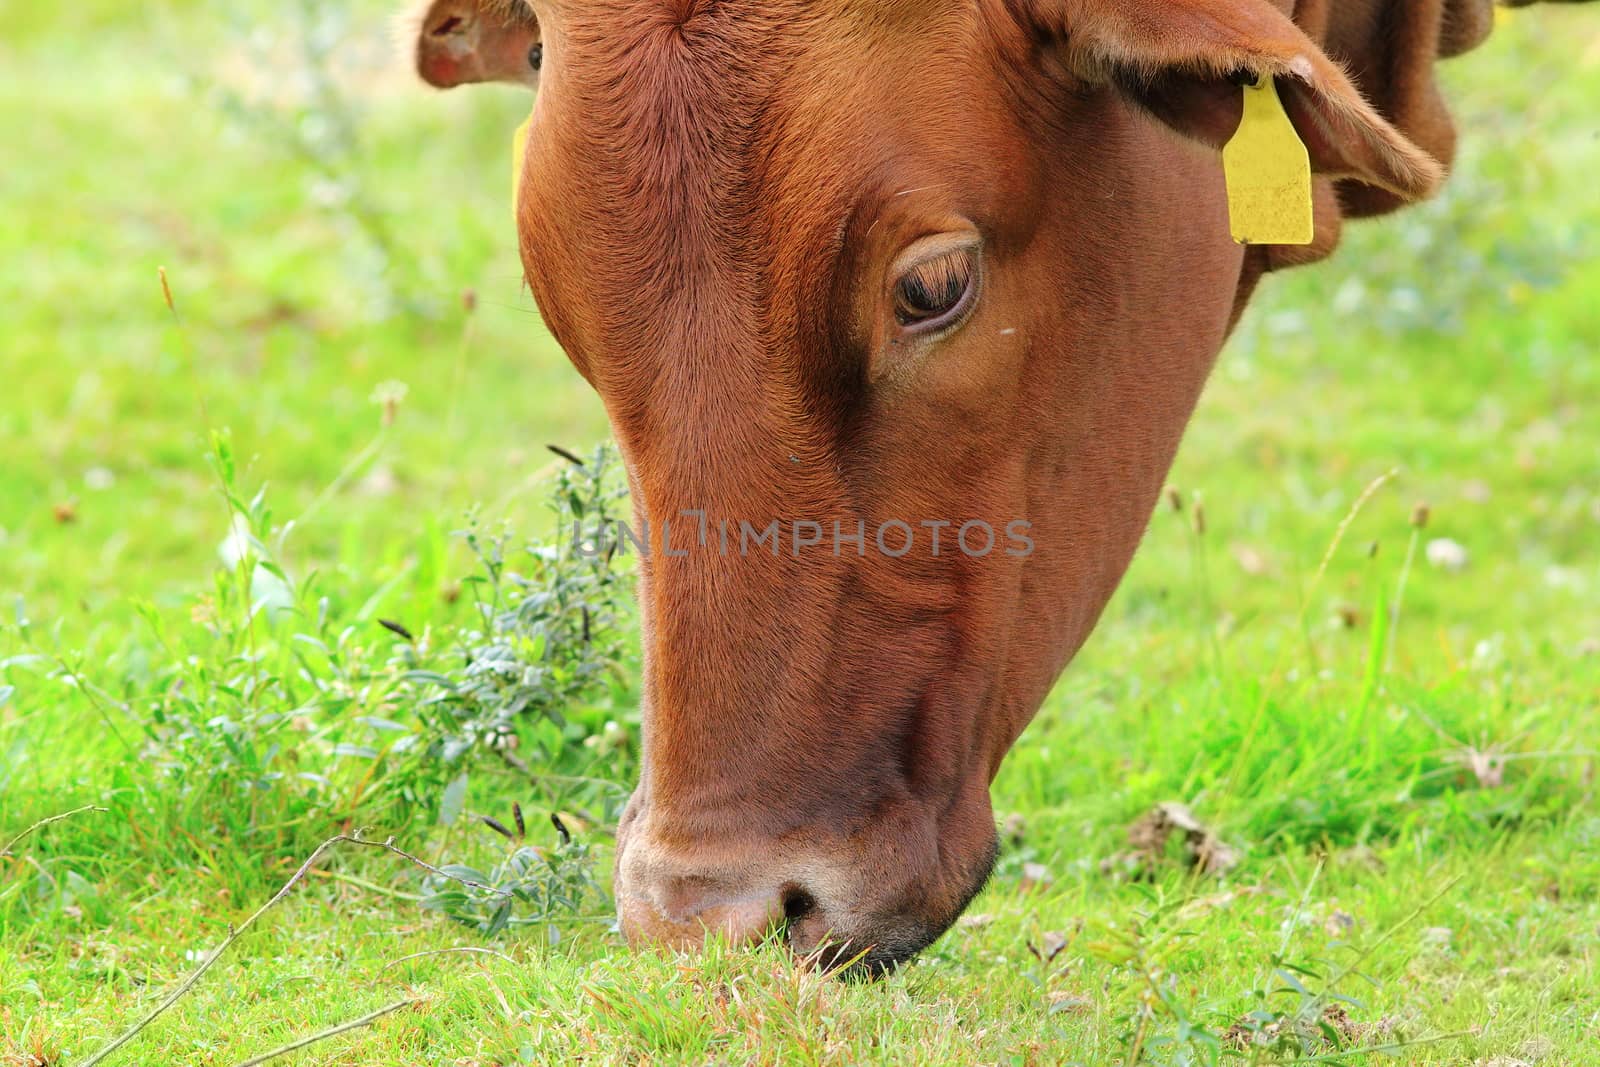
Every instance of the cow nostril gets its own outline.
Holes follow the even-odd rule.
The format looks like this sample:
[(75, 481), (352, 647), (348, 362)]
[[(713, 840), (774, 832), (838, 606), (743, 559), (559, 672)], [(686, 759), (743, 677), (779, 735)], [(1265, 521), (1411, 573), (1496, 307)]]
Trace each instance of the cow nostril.
[(817, 908), (816, 900), (812, 895), (799, 888), (790, 888), (783, 892), (782, 901), (785, 920), (790, 924), (802, 920), (812, 914)]

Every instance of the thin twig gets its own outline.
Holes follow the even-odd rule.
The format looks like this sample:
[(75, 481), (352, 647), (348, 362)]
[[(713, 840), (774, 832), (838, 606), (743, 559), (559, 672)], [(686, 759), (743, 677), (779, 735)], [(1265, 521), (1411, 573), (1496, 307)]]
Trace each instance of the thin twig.
[(341, 838), (361, 846), (385, 850), (410, 862), (416, 866), (438, 876), (468, 887), (481, 890), (505, 898), (514, 897), (513, 891), (490, 886), (451, 874), (395, 846), (393, 836), (382, 842), (364, 839), (359, 830), (355, 835)]
[(269, 1052), (240, 1063), (237, 1067), (255, 1067), (276, 1058), (350, 1031), (370, 1025), (378, 1019), (408, 1007), (420, 1005), (424, 1002), (419, 999), (409, 999), (396, 1002), (359, 1018), (302, 1038)]
[(109, 809), (93, 805), (87, 805), (70, 811), (41, 819), (25, 829), (0, 848), (0, 857), (6, 856), (11, 849), (27, 837), (45, 826), (62, 821), (86, 812), (107, 813)]
[(396, 899), (412, 902), (420, 902), (424, 899), (422, 895), (403, 891), (335, 871), (314, 870), (309, 873), (315, 877), (339, 882)]
[(241, 926), (231, 929), (226, 939), (214, 950), (208, 954), (198, 968), (134, 1026), (84, 1063), (83, 1067), (94, 1067), (128, 1042), (172, 1006), (195, 985), (211, 966), (268, 910), (284, 898), (326, 852), (341, 842), (354, 841), (355, 837), (340, 835), (320, 845), (277, 893), (248, 918)]
[(352, 835), (339, 835), (328, 840), (318, 847), (274, 896), (254, 912), (238, 927), (232, 930), (219, 946), (208, 954), (199, 967), (138, 1023), (84, 1063), (81, 1067), (94, 1067), (131, 1040), (181, 999), (225, 952), (264, 914), (288, 895), (295, 885), (302, 881), (324, 854), (338, 844), (345, 843), (388, 851), (427, 871), (466, 886), (502, 896), (511, 896), (510, 892), (451, 875), (399, 848), (392, 837), (382, 842), (365, 839), (360, 831)]

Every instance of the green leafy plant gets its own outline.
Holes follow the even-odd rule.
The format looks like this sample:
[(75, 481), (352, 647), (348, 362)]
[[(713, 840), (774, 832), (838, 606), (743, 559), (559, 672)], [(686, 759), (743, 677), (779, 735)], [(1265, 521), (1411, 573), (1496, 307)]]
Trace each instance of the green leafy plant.
[[(276, 524), (265, 490), (245, 496), (230, 438), (224, 432), (212, 438), (212, 465), (231, 521), (212, 589), (193, 604), (187, 626), (148, 606), (142, 616), (170, 658), (153, 666), (149, 696), (137, 707), (97, 690), (82, 667), (60, 662), (56, 675), (102, 705), (112, 722), (129, 716), (142, 733), (138, 765), (156, 774), (147, 784), (151, 810), (180, 806), (239, 842), (300, 825), (311, 831), (342, 822), (398, 827), (419, 819), (453, 825), (464, 808), (471, 771), (481, 764), (540, 780), (553, 804), (572, 798), (557, 787), (575, 787), (608, 805), (602, 823), (625, 792), (612, 775), (600, 780), (582, 775), (599, 759), (625, 771), (631, 747), (624, 674), (629, 576), (610, 559), (573, 551), (569, 535), (512, 550), (510, 533), (487, 536), (475, 527), (463, 533), (482, 570), (462, 583), (477, 598), (477, 627), (413, 634), (399, 621), (349, 617), (335, 605), (344, 598), (314, 573), (300, 580), (280, 561), (287, 527)], [(590, 460), (561, 470), (551, 489), (559, 532), (580, 521), (604, 521), (621, 498), (612, 452), (601, 447)]]
[(462, 535), (480, 563), (481, 573), (463, 583), (476, 599), (479, 625), (455, 639), (456, 664), (446, 669), (415, 669), (404, 676), (422, 697), (415, 708), (420, 729), (408, 745), (415, 760), (442, 769), (464, 768), (485, 753), (535, 777), (573, 771), (592, 756), (628, 758), (627, 731), (611, 717), (609, 698), (628, 685), (622, 672), (631, 581), (610, 553), (587, 553), (573, 542), (581, 526), (606, 527), (626, 494), (615, 474), (615, 455), (603, 445), (586, 461), (570, 463), (556, 478), (551, 494), (558, 532), (552, 544), (531, 544), (513, 553), (509, 534), (487, 535), (473, 526)]
[(445, 865), (423, 883), (422, 907), (439, 912), (493, 939), (512, 927), (546, 924), (552, 945), (559, 939), (559, 922), (605, 906), (607, 897), (596, 878), (589, 846), (573, 837), (558, 814), (550, 819), (558, 838), (554, 845), (529, 845), (521, 805), (514, 805), (514, 830), (487, 816), (483, 821), (513, 844), (510, 853), (486, 871), (461, 863)]

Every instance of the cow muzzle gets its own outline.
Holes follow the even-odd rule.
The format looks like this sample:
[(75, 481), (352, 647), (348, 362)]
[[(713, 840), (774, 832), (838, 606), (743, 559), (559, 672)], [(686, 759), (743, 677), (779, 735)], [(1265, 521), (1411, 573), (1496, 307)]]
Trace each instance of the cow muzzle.
[(614, 887), (621, 930), (631, 945), (693, 951), (714, 937), (736, 946), (781, 940), (804, 962), (826, 969), (845, 968), (851, 976), (878, 977), (913, 957), (947, 929), (986, 881), (997, 852), (992, 817), (983, 791), (980, 809), (962, 830), (929, 818), (891, 819), (844, 839), (801, 832), (771, 838), (730, 832), (687, 835), (668, 833), (643, 805), (632, 804), (619, 825)]
[(754, 945), (776, 934), (786, 934), (788, 921), (814, 906), (810, 895), (794, 881), (775, 877), (770, 862), (753, 862), (760, 853), (751, 848), (712, 849), (671, 845), (636, 824), (629, 833), (626, 824), (619, 834), (615, 879), (615, 890), (620, 928), (630, 943), (685, 951), (699, 948), (708, 938), (721, 938), (733, 946)]

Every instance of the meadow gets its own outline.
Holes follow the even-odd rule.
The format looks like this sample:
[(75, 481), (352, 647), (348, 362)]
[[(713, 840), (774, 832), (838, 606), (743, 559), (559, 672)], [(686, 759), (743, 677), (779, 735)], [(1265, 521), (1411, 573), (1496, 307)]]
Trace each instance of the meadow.
[[(601, 407), (545, 332), (521, 282), (509, 214), (508, 141), (528, 102), (512, 90), (434, 96), (409, 84), (378, 1), (134, 5), (88, 0), (8, 11), (0, 58), (0, 810), (0, 1065), (88, 1063), (212, 961), (197, 981), (104, 1063), (235, 1065), (389, 1007), (396, 1009), (273, 1062), (347, 1064), (723, 1063), (1588, 1065), (1600, 1062), (1600, 540), (1600, 20), (1591, 9), (1518, 11), (1484, 49), (1447, 66), (1464, 148), (1450, 191), (1419, 210), (1351, 230), (1333, 263), (1269, 279), (1219, 365), (1127, 583), (994, 784), (1005, 849), (996, 876), (964, 921), (903, 971), (871, 985), (820, 976), (775, 947), (682, 957), (628, 951), (610, 922), (608, 830), (636, 767), (637, 650), (621, 571), (524, 546), (556, 543), (563, 516), (622, 506), (594, 451), (607, 435)], [(1165, 841), (1149, 817), (1162, 804), (1208, 846), (1197, 866), (1181, 826)]]

